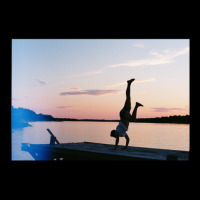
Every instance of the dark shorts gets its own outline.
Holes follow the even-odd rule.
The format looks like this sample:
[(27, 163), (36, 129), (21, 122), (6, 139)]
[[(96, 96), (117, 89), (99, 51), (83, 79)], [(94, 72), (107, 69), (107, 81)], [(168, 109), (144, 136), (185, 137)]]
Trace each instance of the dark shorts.
[(126, 112), (130, 113), (131, 108), (129, 109), (128, 109), (124, 107), (120, 112), (120, 117), (123, 118), (124, 118), (124, 116)]

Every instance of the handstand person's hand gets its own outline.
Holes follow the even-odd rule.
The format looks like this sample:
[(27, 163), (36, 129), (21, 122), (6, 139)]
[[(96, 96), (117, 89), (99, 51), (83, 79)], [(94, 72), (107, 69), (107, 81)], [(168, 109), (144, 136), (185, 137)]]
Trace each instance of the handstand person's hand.
[(125, 150), (128, 150), (128, 148), (126, 146), (121, 149)]

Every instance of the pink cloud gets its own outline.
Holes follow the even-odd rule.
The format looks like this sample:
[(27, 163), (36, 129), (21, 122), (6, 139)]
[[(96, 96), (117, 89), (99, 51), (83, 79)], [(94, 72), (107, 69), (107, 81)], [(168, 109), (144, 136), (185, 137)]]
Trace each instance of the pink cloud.
[(174, 110), (184, 110), (180, 108), (164, 108), (160, 107), (162, 108), (153, 108), (154, 110), (154, 112), (166, 112)]
[(35, 80), (41, 85), (46, 85), (48, 83), (46, 81), (38, 79)]
[(72, 107), (74, 106), (58, 106), (55, 108), (67, 108)]
[(98, 96), (111, 94), (115, 94), (119, 93), (119, 90), (100, 90), (96, 89), (94, 90), (84, 90), (69, 92), (62, 92), (59, 94), (63, 96), (64, 95), (70, 96), (71, 95), (89, 95)]

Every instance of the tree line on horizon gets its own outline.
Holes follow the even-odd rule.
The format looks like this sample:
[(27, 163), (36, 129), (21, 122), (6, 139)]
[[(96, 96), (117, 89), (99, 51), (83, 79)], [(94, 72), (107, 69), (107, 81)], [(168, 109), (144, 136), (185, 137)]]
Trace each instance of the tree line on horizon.
[[(64, 118), (55, 118), (50, 115), (42, 114), (43, 113), (37, 114), (33, 111), (29, 109), (18, 107), (20, 108), (14, 108), (12, 105), (11, 107), (11, 118), (12, 128), (24, 127), (29, 126), (28, 122), (43, 121), (113, 121), (111, 122), (120, 121), (118, 120), (114, 120), (94, 119), (81, 119), (83, 120), (78, 119)], [(179, 116), (176, 115), (167, 117), (145, 118), (139, 118), (135, 121), (137, 122), (156, 123), (180, 123), (189, 124), (189, 115), (183, 116), (177, 115)]]
[(28, 122), (41, 121), (52, 121), (54, 118), (50, 115), (45, 115), (41, 113), (39, 114), (37, 114), (33, 111), (32, 110), (19, 107), (20, 108), (14, 108), (12, 105), (11, 108), (11, 124), (12, 128), (24, 128), (22, 127), (32, 126), (28, 124)]
[(177, 115), (179, 116), (175, 115), (174, 116), (164, 117), (148, 118), (139, 118), (135, 121), (139, 122), (143, 122), (156, 123), (179, 123), (188, 124), (190, 123), (189, 118), (190, 120), (190, 116), (188, 115), (183, 116)]

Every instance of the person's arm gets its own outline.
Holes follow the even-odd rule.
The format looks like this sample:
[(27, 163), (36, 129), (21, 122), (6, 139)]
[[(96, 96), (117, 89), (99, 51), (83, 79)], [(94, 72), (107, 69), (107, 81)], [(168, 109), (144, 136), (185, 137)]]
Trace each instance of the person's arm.
[(115, 133), (118, 135), (116, 135), (115, 148), (109, 150), (116, 150), (118, 146), (119, 140), (119, 133)]
[(117, 149), (119, 141), (119, 136), (116, 137), (115, 146), (115, 151)]
[(126, 147), (125, 145), (124, 149), (127, 149), (128, 145), (130, 140), (127, 134), (126, 133), (125, 139), (126, 137)]

